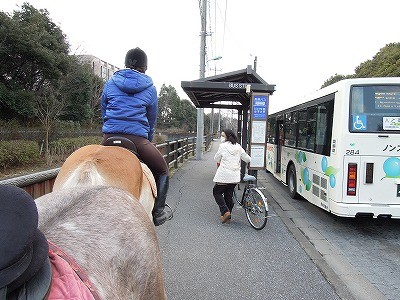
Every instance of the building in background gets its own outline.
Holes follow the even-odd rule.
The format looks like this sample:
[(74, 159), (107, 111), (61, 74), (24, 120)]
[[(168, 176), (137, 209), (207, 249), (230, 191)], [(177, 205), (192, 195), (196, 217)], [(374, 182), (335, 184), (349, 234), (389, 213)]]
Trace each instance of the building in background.
[(121, 68), (119, 68), (92, 55), (77, 55), (78, 58), (83, 62), (89, 63), (92, 67), (93, 73), (106, 81), (107, 80), (112, 76), (114, 72), (118, 71)]

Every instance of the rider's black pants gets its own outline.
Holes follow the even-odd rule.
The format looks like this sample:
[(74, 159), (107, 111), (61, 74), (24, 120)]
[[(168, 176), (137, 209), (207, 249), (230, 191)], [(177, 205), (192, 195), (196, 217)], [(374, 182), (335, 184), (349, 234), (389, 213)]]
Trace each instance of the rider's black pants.
[(169, 171), (168, 166), (165, 160), (159, 150), (146, 138), (134, 135), (118, 134), (104, 134), (102, 144), (104, 143), (106, 139), (112, 136), (119, 136), (124, 137), (132, 141), (136, 146), (138, 154), (143, 162), (147, 165), (152, 172), (154, 176), (164, 175), (168, 175)]
[(234, 206), (233, 199), (233, 192), (236, 185), (237, 184), (226, 184), (216, 183), (213, 189), (213, 193), (215, 200), (219, 207), (221, 214), (221, 216), (225, 214), (225, 213), (229, 211), (232, 212), (233, 206)]

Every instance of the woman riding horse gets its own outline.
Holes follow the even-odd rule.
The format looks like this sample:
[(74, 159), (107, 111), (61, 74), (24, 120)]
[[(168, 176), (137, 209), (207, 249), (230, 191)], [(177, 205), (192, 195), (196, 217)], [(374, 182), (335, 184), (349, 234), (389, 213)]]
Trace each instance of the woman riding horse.
[(157, 227), (172, 217), (172, 213), (165, 210), (167, 193), (169, 186), (169, 170), (167, 164), (159, 150), (152, 144), (158, 111), (158, 102), (156, 89), (151, 78), (145, 74), (147, 67), (147, 56), (145, 52), (139, 48), (135, 48), (128, 51), (125, 58), (125, 63), (126, 69), (119, 70), (109, 79), (105, 85), (101, 98), (101, 105), (103, 124), (103, 140), (102, 145), (109, 137), (116, 136), (120, 136), (130, 139), (136, 146), (138, 155), (142, 160), (151, 170), (155, 178), (157, 189), (157, 196), (152, 214), (154, 223)]

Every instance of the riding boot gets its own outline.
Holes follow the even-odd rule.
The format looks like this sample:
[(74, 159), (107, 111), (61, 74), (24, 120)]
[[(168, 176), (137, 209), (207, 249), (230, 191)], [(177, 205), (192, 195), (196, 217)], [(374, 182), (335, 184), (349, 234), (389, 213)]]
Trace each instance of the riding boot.
[(166, 201), (167, 194), (169, 186), (169, 176), (167, 175), (156, 175), (155, 178), (157, 189), (157, 197), (155, 200), (155, 204), (152, 213), (153, 217), (153, 221), (156, 227), (157, 226), (162, 225), (165, 221), (170, 220), (172, 217), (172, 211), (166, 210), (168, 211), (165, 211)]

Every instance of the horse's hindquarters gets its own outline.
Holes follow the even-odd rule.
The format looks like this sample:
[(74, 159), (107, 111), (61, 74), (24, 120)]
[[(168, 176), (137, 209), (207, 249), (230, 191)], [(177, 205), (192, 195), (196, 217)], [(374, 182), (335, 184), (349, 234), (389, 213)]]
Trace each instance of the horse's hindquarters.
[[(141, 164), (136, 156), (126, 149), (115, 146), (87, 145), (73, 152), (66, 160), (61, 168), (59, 173), (56, 178), (53, 188), (54, 191), (57, 191), (70, 188), (94, 186), (115, 186), (131, 193), (136, 199), (140, 199), (141, 203), (152, 221), (151, 213), (154, 205), (154, 197), (151, 188), (149, 189), (148, 175), (154, 179), (150, 171), (146, 165)], [(144, 174), (143, 171), (150, 172), (150, 174)]]

